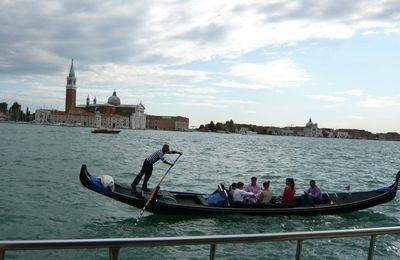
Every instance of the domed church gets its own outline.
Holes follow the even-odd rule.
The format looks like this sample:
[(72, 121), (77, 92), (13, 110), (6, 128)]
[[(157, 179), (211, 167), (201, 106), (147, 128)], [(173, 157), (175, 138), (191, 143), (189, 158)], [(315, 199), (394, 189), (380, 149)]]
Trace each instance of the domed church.
[(91, 104), (89, 96), (86, 99), (86, 104), (76, 106), (76, 79), (73, 60), (72, 59), (70, 70), (67, 79), (65, 103), (65, 112), (54, 110), (49, 111), (43, 110), (36, 111), (51, 124), (69, 124), (82, 126), (93, 127), (121, 128), (142, 129), (146, 129), (146, 116), (144, 113), (145, 108), (141, 101), (138, 105), (121, 104), (121, 100), (117, 95), (115, 90), (109, 98), (108, 97), (107, 103), (98, 104), (95, 96)]
[(108, 98), (108, 102), (107, 103), (115, 106), (119, 106), (121, 104), (120, 99), (116, 94), (116, 92), (114, 89), (113, 95)]
[(122, 104), (120, 99), (117, 95), (115, 89), (113, 94), (109, 97), (107, 103), (101, 104), (97, 103), (95, 96), (91, 104), (89, 95), (86, 100), (86, 105), (77, 105), (77, 109), (95, 113), (95, 112), (99, 112), (104, 115), (114, 115), (129, 116), (136, 113), (144, 113), (145, 106), (141, 102), (137, 105)]
[(189, 118), (180, 116), (164, 116), (148, 115), (144, 114), (145, 108), (141, 101), (137, 105), (123, 104), (115, 89), (112, 94), (108, 99), (106, 103), (98, 103), (95, 96), (92, 101), (88, 95), (86, 99), (86, 104), (76, 105), (76, 93), (77, 89), (76, 84), (77, 80), (75, 72), (73, 58), (71, 64), (67, 79), (65, 101), (65, 111), (52, 110), (46, 109), (37, 109), (35, 112), (35, 123), (74, 126), (113, 128), (148, 129), (164, 130), (183, 131), (187, 131), (189, 124)]
[(305, 126), (304, 129), (304, 136), (309, 137), (323, 137), (322, 130), (318, 128), (318, 124), (312, 122), (311, 117)]

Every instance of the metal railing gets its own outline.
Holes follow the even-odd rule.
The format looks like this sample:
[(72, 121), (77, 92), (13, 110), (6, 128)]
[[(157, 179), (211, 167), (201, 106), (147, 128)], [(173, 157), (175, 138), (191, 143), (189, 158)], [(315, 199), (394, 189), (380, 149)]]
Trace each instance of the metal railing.
[(400, 227), (385, 227), (381, 228), (373, 228), (340, 230), (317, 231), (299, 232), (277, 233), (230, 235), (200, 236), (176, 237), (140, 238), (99, 239), (84, 239), (62, 240), (52, 240), (0, 241), (0, 259), (4, 260), (6, 251), (25, 250), (71, 249), (109, 248), (109, 258), (113, 260), (118, 260), (120, 248), (137, 247), (175, 246), (190, 245), (199, 245), (210, 244), (210, 250), (209, 259), (214, 260), (216, 256), (216, 252), (217, 244), (242, 243), (268, 242), (277, 241), (285, 241), (296, 240), (297, 242), (295, 259), (300, 259), (304, 240), (355, 237), (370, 236), (370, 240), (368, 254), (368, 259), (373, 259), (375, 249), (376, 239), (377, 235), (394, 234), (400, 234)]

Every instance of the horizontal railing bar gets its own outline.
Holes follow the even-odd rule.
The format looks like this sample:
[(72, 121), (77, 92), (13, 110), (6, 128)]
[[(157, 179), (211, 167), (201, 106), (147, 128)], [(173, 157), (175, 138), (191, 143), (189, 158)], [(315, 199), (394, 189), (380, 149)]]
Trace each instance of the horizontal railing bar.
[(18, 240), (0, 241), (0, 250), (30, 250), (53, 249), (71, 249), (84, 248), (137, 247), (170, 246), (190, 245), (211, 244), (240, 243), (265, 242), (291, 240), (303, 240), (318, 239), (335, 238), (392, 234), (400, 234), (400, 227), (385, 227), (381, 228), (372, 228), (358, 229), (338, 230), (316, 231), (278, 233), (251, 234), (231, 235), (198, 236), (176, 237), (135, 238), (99, 239), (82, 239), (60, 240)]

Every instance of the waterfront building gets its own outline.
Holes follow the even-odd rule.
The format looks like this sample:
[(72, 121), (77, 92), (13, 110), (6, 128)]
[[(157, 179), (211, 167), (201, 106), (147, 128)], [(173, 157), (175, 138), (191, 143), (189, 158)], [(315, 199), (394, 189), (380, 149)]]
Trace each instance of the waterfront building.
[(35, 112), (35, 118), (34, 122), (41, 124), (50, 124), (51, 120), (50, 117), (52, 110), (44, 109), (37, 109)]
[(400, 141), (400, 134), (396, 132), (390, 132), (386, 133), (380, 133), (376, 134), (377, 138), (377, 139), (381, 140), (385, 140)]
[(146, 128), (151, 129), (160, 130), (181, 131), (188, 131), (189, 127), (189, 119), (185, 117), (177, 116), (176, 117), (170, 116), (163, 116), (147, 115), (146, 118)]
[(306, 128), (299, 126), (289, 126), (291, 127), (287, 127), (279, 128), (276, 133), (276, 134), (286, 136), (304, 136), (304, 129)]
[(92, 103), (90, 103), (89, 95), (86, 100), (86, 104), (76, 106), (76, 97), (77, 89), (76, 85), (77, 79), (75, 73), (74, 64), (72, 59), (71, 65), (67, 79), (65, 102), (65, 111), (38, 109), (35, 114), (35, 121), (38, 123), (48, 123), (60, 125), (69, 125), (91, 127), (123, 128), (138, 129), (145, 129), (146, 125), (146, 115), (144, 114), (145, 108), (141, 101), (138, 105), (121, 104), (121, 101), (114, 90), (113, 94), (109, 97), (107, 103), (102, 104), (98, 104), (95, 96)]
[(4, 113), (0, 112), (0, 121), (6, 121), (8, 119), (6, 115)]
[(257, 131), (252, 131), (254, 130), (247, 128), (249, 127), (240, 127), (238, 131), (239, 134), (249, 135), (258, 134)]
[(306, 125), (305, 124), (304, 131), (304, 136), (309, 137), (323, 137), (322, 130), (318, 128), (318, 124), (312, 122), (311, 117)]
[(338, 138), (349, 138), (351, 137), (347, 131), (339, 130), (335, 130), (335, 137)]
[(285, 127), (280, 130), (280, 135), (287, 136), (291, 136), (295, 135), (294, 132), (294, 130), (289, 127)]
[(330, 128), (321, 128), (322, 133), (323, 137), (329, 138), (333, 138), (334, 136), (334, 129)]

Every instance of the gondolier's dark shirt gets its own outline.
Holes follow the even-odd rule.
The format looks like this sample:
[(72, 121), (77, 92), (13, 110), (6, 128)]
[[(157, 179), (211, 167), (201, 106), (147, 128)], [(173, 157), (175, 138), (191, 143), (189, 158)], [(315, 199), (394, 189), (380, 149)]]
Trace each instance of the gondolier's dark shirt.
[(165, 157), (164, 159), (164, 154), (161, 149), (153, 153), (146, 158), (146, 160), (152, 164), (153, 164), (159, 160), (163, 161), (164, 163)]

